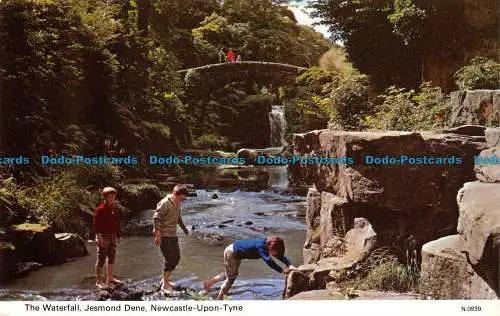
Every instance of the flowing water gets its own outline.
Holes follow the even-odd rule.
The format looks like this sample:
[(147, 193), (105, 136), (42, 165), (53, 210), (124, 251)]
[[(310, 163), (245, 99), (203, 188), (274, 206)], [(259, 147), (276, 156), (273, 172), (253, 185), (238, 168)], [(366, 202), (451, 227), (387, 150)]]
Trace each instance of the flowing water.
[[(223, 272), (223, 250), (232, 240), (242, 238), (259, 238), (273, 234), (281, 236), (285, 241), (287, 255), (294, 265), (300, 265), (302, 261), (302, 249), (306, 233), (303, 216), (305, 212), (305, 198), (283, 191), (286, 182), (286, 169), (282, 167), (266, 168), (267, 178), (266, 186), (271, 189), (256, 192), (236, 190), (201, 189), (197, 190), (197, 197), (189, 198), (183, 205), (183, 220), (192, 231), (190, 237), (179, 232), (181, 260), (173, 275), (174, 280), (196, 280), (196, 277), (207, 278)], [(2, 287), (10, 291), (28, 291), (59, 292), (63, 289), (94, 289), (93, 269), (96, 257), (95, 245), (88, 243), (89, 256), (78, 258), (59, 266), (45, 267), (31, 273), (28, 276)], [(124, 238), (118, 247), (115, 268), (116, 276), (133, 283), (160, 275), (162, 270), (162, 257), (158, 249), (153, 245), (151, 237), (132, 236)], [(262, 298), (262, 293), (266, 299), (278, 299), (284, 284), (283, 276), (271, 269), (261, 260), (244, 260), (241, 266), (238, 287), (241, 293), (248, 291), (257, 291), (256, 295), (244, 295), (240, 298)], [(223, 237), (218, 243), (208, 242), (202, 237), (213, 233)], [(153, 210), (147, 210), (142, 213), (143, 221), (150, 221)], [(20, 299), (29, 299), (25, 296)]]
[(269, 114), (270, 125), (271, 135), (270, 133), (271, 146), (275, 147), (286, 146), (285, 137), (286, 122), (284, 113), (283, 106), (276, 105), (272, 105), (271, 110)]

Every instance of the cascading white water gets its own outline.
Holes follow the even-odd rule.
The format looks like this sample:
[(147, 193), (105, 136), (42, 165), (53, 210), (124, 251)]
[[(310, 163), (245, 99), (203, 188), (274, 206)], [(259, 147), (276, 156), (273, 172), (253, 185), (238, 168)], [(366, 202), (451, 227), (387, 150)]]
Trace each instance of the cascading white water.
[(281, 147), (286, 145), (285, 138), (285, 134), (286, 122), (284, 113), (283, 106), (276, 105), (272, 105), (271, 112), (269, 113), (270, 127), (270, 138), (272, 147)]

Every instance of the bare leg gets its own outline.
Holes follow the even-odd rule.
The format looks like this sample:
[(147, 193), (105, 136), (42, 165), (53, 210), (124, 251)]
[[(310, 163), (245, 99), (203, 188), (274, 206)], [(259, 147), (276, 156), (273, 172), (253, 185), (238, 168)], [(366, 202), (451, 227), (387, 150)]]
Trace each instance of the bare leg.
[(161, 284), (160, 290), (170, 290), (172, 287), (170, 280), (171, 271), (164, 271), (162, 279)]
[(236, 277), (232, 278), (226, 278), (226, 279), (221, 287), (220, 291), (217, 297), (217, 300), (223, 300), (226, 295), (228, 294), (231, 287), (236, 279)]
[(106, 283), (109, 284), (110, 282), (113, 283), (117, 283), (121, 284), (123, 283), (122, 281), (118, 279), (113, 276), (114, 264), (109, 264), (108, 262), (107, 269), (107, 278)]
[(100, 266), (98, 262), (95, 265), (95, 270), (96, 284), (97, 286), (102, 285), (102, 276), (101, 274), (102, 270), (102, 266)]
[(204, 290), (208, 293), (213, 285), (217, 283), (217, 282), (224, 281), (226, 278), (226, 276), (224, 272), (213, 277), (212, 279), (206, 280), (203, 281)]

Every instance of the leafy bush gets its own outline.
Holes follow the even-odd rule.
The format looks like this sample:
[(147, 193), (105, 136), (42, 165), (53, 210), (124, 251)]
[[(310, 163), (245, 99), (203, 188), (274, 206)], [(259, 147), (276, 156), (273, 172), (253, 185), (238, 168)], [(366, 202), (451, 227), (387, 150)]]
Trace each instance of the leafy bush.
[(222, 136), (213, 134), (206, 134), (200, 136), (196, 139), (193, 141), (193, 145), (195, 148), (204, 149), (209, 149), (213, 150), (222, 149), (228, 149), (232, 148), (227, 137)]
[(445, 127), (451, 112), (448, 96), (442, 93), (440, 87), (433, 87), (427, 82), (420, 86), (421, 91), (418, 93), (414, 90), (407, 90), (403, 88), (399, 88), (391, 87), (386, 90), (386, 94), (380, 96), (384, 102), (376, 108), (376, 114), (365, 117), (365, 124), (369, 129), (382, 130), (406, 130), (410, 131), (423, 130), (431, 130)]
[(295, 133), (299, 133), (311, 130), (326, 128), (333, 110), (331, 106), (331, 100), (329, 96), (331, 89), (338, 81), (338, 75), (334, 72), (317, 67), (312, 67), (296, 78), (297, 88), (282, 89), (280, 99), (282, 99), (285, 107), (285, 114), (287, 125), (286, 137), (290, 143), (291, 134)]
[(83, 194), (83, 190), (78, 185), (72, 174), (65, 172), (46, 178), (39, 178), (37, 186), (20, 191), (18, 195), (18, 201), (21, 205), (30, 210), (31, 216), (39, 222), (53, 226), (57, 232), (75, 232), (82, 233), (82, 228), (84, 225), (79, 213), (79, 204), (84, 204), (88, 197)]
[(354, 130), (360, 130), (364, 116), (372, 111), (372, 104), (370, 100), (370, 93), (371, 89), (370, 82), (367, 76), (355, 71), (351, 75), (341, 79), (338, 85), (334, 87), (330, 95), (331, 101), (331, 105), (334, 111), (331, 112), (329, 127), (333, 129)]
[(463, 67), (454, 74), (457, 86), (462, 90), (487, 89), (500, 89), (500, 64), (493, 60), (478, 56), (471, 60), (470, 64)]
[(351, 75), (354, 71), (354, 67), (347, 59), (347, 55), (343, 48), (339, 47), (334, 47), (329, 50), (320, 57), (319, 62), (320, 68), (325, 69), (323, 70), (335, 72), (342, 76), (347, 76)]

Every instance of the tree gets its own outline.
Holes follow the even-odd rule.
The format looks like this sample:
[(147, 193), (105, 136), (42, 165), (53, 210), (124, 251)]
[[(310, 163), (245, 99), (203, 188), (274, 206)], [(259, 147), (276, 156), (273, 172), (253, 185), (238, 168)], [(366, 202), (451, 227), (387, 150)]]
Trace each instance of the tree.
[(489, 57), (495, 57), (498, 49), (498, 0), (488, 0), (484, 3), (478, 4), (468, 0), (449, 0), (441, 1), (419, 0), (357, 0), (353, 1), (333, 0), (311, 0), (310, 7), (313, 11), (313, 17), (319, 18), (322, 24), (328, 25), (334, 40), (343, 42), (350, 59), (359, 70), (370, 75), (379, 91), (391, 85), (415, 87), (423, 80), (431, 79), (448, 90), (453, 88), (453, 74), (463, 63), (465, 59), (469, 59), (482, 52)]
[(387, 17), (393, 8), (392, 0), (373, 1), (369, 0), (346, 1), (340, 0), (312, 0), (309, 6), (312, 10), (312, 16), (320, 19), (322, 23), (328, 26), (334, 40), (343, 42), (349, 58), (360, 71), (367, 74), (374, 79), (373, 83), (378, 90), (382, 90), (389, 85), (398, 84), (405, 86), (417, 85), (420, 78), (420, 61), (415, 55), (415, 47), (405, 45), (399, 36), (393, 33), (393, 26), (389, 21)]

